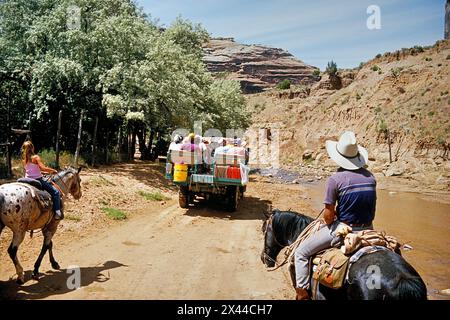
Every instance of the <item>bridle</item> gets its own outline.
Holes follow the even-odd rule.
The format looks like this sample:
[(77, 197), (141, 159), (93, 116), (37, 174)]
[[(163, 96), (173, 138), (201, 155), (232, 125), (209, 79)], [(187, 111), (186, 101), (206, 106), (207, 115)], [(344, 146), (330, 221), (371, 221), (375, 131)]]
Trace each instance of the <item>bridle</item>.
[[(285, 260), (281, 263), (277, 263), (277, 261), (269, 256), (266, 252), (266, 243), (264, 243), (264, 249), (262, 254), (264, 258), (274, 262), (275, 266), (267, 270), (270, 271), (274, 271), (278, 269), (282, 266), (287, 263), (298, 244), (302, 241), (308, 236), (308, 232), (311, 232), (311, 229), (318, 227), (320, 227), (320, 223), (319, 218), (324, 211), (323, 208), (318, 215), (300, 234), (296, 241), (289, 245), (288, 249), (285, 253)], [(267, 221), (267, 225), (264, 232), (264, 238), (266, 241), (266, 236), (269, 228), (272, 228), (272, 233), (273, 239), (276, 244), (282, 248), (286, 247), (286, 245), (282, 245), (276, 238), (275, 234), (273, 231), (272, 220), (273, 222), (273, 213)]]
[(269, 227), (272, 231), (272, 235), (274, 242), (279, 246), (283, 248), (287, 245), (283, 245), (277, 240), (272, 226), (273, 214), (269, 217), (265, 230), (264, 234), (265, 238), (267, 233), (269, 229)]
[(69, 173), (75, 174), (73, 172), (69, 170), (65, 170), (61, 176), (59, 173), (58, 173), (52, 176), (51, 177), (51, 181), (61, 192), (64, 197), (70, 190), (66, 183), (64, 182), (63, 177), (64, 177)]
[[(276, 245), (280, 246), (282, 248), (286, 246), (284, 245), (283, 245), (277, 240), (272, 226), (273, 214), (269, 217), (269, 218), (266, 223), (266, 227), (264, 231), (264, 239), (266, 240), (268, 230), (269, 232), (269, 227), (272, 231), (272, 237)], [(266, 243), (264, 243), (264, 248), (262, 254), (265, 260), (268, 260), (274, 263), (275, 264), (275, 268), (277, 268), (279, 267), (277, 261), (271, 257), (270, 256), (266, 251)]]

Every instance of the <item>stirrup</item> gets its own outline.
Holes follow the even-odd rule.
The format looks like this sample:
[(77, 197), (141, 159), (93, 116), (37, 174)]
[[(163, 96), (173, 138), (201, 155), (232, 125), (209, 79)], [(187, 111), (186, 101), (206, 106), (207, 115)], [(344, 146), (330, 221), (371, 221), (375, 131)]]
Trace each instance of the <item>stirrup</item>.
[(62, 211), (61, 210), (61, 215), (58, 215), (55, 211), (54, 214), (55, 220), (62, 220), (64, 219), (64, 215)]

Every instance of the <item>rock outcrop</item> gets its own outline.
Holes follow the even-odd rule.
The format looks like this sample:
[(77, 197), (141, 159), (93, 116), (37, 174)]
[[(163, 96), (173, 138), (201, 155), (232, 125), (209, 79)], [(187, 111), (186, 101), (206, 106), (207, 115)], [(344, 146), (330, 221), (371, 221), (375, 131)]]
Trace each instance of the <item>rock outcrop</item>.
[(237, 43), (231, 38), (217, 38), (211, 40), (204, 48), (205, 53), (204, 60), (209, 71), (216, 73), (223, 73), (223, 76), (240, 81), (244, 93), (253, 93), (260, 92), (266, 89), (274, 86), (281, 81), (287, 79), (293, 84), (312, 84), (319, 79), (312, 74), (317, 68), (304, 63), (282, 49), (273, 48), (257, 45), (245, 45)]
[(335, 75), (329, 75), (325, 73), (320, 79), (320, 81), (314, 84), (311, 88), (311, 92), (316, 92), (319, 90), (339, 90), (348, 86), (354, 81), (357, 72), (350, 70), (341, 70)]

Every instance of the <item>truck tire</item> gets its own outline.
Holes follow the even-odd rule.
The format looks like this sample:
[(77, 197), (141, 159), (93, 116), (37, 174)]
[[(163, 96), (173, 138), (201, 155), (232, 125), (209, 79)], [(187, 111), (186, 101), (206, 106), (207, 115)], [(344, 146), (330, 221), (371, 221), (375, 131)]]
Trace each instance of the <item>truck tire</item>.
[(244, 194), (246, 190), (246, 186), (240, 186), (239, 189), (240, 193), (239, 191), (239, 199), (243, 199), (244, 198)]
[(187, 188), (180, 186), (179, 193), (179, 204), (180, 208), (188, 208), (189, 206), (189, 193), (187, 189)]
[(189, 204), (188, 203), (188, 196), (180, 192), (179, 193), (179, 204), (180, 208), (188, 208)]
[(237, 209), (239, 197), (239, 188), (235, 186), (230, 186), (228, 187), (227, 188), (227, 210), (230, 212), (235, 212)]

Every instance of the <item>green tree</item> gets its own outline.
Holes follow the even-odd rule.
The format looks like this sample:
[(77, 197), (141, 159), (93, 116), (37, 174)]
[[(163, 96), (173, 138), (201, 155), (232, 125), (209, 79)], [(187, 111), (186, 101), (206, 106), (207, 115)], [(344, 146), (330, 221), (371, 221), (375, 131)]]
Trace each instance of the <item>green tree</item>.
[(248, 128), (250, 124), (250, 115), (245, 106), (244, 96), (242, 96), (240, 86), (238, 82), (231, 80), (217, 80), (212, 83), (210, 94), (214, 112), (205, 114), (202, 118), (207, 120), (206, 124), (210, 127), (220, 129), (224, 135), (227, 129), (242, 129), (244, 130)]
[(326, 73), (330, 75), (331, 76), (335, 76), (337, 72), (337, 64), (333, 61), (329, 61), (331, 62), (328, 62), (326, 69)]
[[(5, 0), (0, 5), (0, 109), (14, 108), (14, 116), (18, 126), (27, 125), (28, 114), (32, 112), (33, 137), (41, 147), (53, 147), (58, 111), (63, 109), (63, 147), (74, 150), (78, 118), (82, 109), (86, 111), (85, 132), (92, 132), (95, 116), (100, 118), (99, 135), (97, 139), (99, 145), (106, 143), (106, 136), (115, 136), (122, 122), (134, 138), (138, 136), (141, 143), (145, 142), (150, 134), (150, 143), (141, 145), (142, 152), (148, 155), (155, 133), (164, 134), (180, 126), (189, 127), (197, 120), (204, 120), (211, 126), (242, 125), (245, 107), (238, 85), (226, 82), (220, 83), (214, 82), (202, 61), (202, 46), (209, 37), (208, 33), (202, 26), (179, 18), (166, 30), (162, 30), (130, 0)], [(69, 8), (75, 4), (80, 9), (79, 29), (70, 27), (68, 22), (71, 17)], [(91, 134), (85, 133), (83, 146), (88, 147)], [(110, 139), (108, 143), (116, 143)]]

